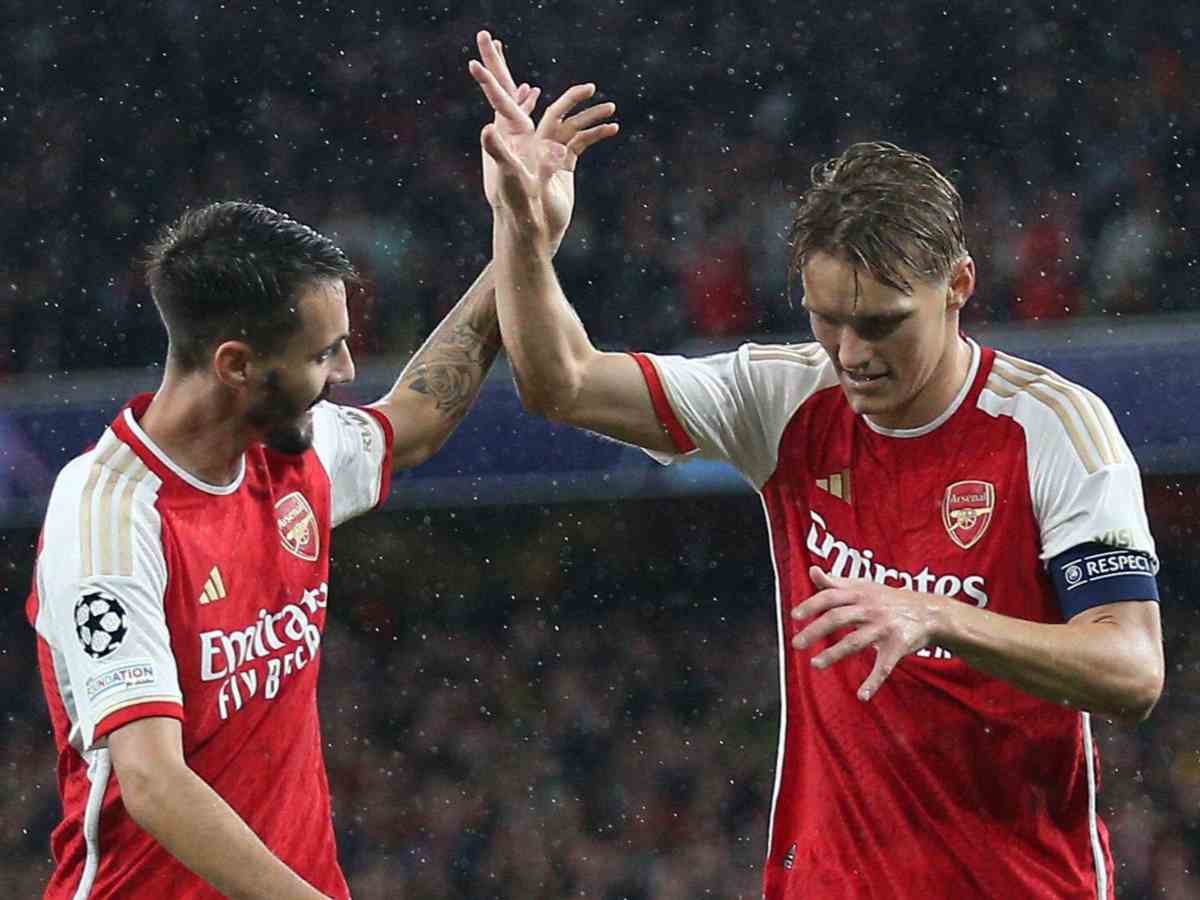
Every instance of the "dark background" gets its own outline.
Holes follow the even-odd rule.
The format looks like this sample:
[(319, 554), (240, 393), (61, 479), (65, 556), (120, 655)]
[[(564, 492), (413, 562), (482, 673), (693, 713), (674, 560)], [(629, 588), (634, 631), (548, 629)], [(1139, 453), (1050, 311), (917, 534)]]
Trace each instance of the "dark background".
[[(710, 3), (698, 9), (676, 2), (348, 6), (309, 4), (0, 4), (8, 53), (0, 69), (0, 378), (19, 384), (87, 383), (102, 366), (142, 374), (160, 363), (165, 342), (134, 263), (147, 239), (189, 205), (230, 196), (264, 201), (336, 236), (374, 282), (352, 301), (358, 359), (404, 358), (487, 261), (491, 220), (480, 191), (477, 137), (486, 107), (464, 70), (480, 26), (505, 39), (516, 74), (555, 95), (574, 81), (594, 80), (619, 107), (622, 135), (583, 160), (576, 222), (556, 262), (566, 289), (600, 345), (665, 351), (696, 341), (790, 336), (802, 327), (786, 292), (786, 226), (810, 166), (856, 139), (889, 139), (929, 154), (956, 178), (967, 202), (969, 238), (981, 278), (968, 323), (1093, 324), (1156, 316), (1184, 342), (1196, 340), (1196, 147), (1200, 124), (1196, 4), (1029, 3)], [(388, 511), (338, 529), (321, 702), (343, 859), (357, 898), (757, 898), (776, 745), (778, 686), (770, 562), (757, 500), (735, 496)], [(1200, 454), (1146, 480), (1160, 556), (1168, 648), (1168, 693), (1147, 724), (1130, 731), (1100, 726), (1104, 810), (1113, 833), (1120, 898), (1200, 897), (1200, 725), (1194, 632)], [(53, 755), (34, 664), (33, 637), (21, 614), (37, 535), (26, 528), (0, 528), (0, 894), (36, 897), (49, 869), (47, 835), (57, 817)], [(1162, 400), (1195, 408), (1194, 394)]]

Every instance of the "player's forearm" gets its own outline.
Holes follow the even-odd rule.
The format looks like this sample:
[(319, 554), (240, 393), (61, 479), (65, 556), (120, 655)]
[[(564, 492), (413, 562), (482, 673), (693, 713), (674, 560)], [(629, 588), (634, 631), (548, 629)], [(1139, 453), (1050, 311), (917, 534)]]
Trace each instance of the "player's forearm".
[(1037, 623), (1005, 616), (959, 603), (940, 604), (940, 620), (934, 642), (952, 651), (974, 667), (1041, 698), (1111, 717), (1128, 725), (1146, 718), (1157, 699), (1162, 687), (1162, 653), (1139, 634), (1102, 615), (1082, 618), (1063, 625)]
[(308, 884), (274, 855), (226, 802), (206, 783), (188, 768), (183, 767), (177, 772), (138, 784), (129, 783), (128, 776), (122, 785), (126, 808), (137, 823), (185, 866), (232, 900), (329, 900), (326, 896)]
[(563, 294), (552, 265), (550, 247), (525, 230), (504, 211), (497, 211), (494, 232), (494, 258), (497, 271), (497, 308), (506, 350), (513, 367), (523, 403), (532, 411), (550, 418), (562, 418), (579, 395), (583, 370), (589, 357), (597, 353), (576, 313)]
[(393, 460), (396, 468), (409, 468), (432, 456), (448, 439), (478, 397), (481, 387), (501, 348), (499, 325), (496, 312), (493, 266), (489, 264), (408, 362), (390, 392), (374, 404), (388, 415), (394, 426)]

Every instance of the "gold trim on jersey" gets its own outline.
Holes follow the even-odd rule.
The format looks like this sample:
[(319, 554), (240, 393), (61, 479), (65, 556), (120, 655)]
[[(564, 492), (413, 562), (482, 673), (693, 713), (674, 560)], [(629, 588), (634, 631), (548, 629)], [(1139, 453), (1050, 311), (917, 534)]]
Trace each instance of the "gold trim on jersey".
[(835, 497), (848, 503), (852, 503), (851, 476), (850, 468), (846, 468), (839, 472), (815, 479), (818, 488), (829, 493)]
[(1038, 376), (1046, 383), (1061, 389), (1068, 398), (1091, 434), (1100, 434), (1097, 447), (1102, 449), (1102, 456), (1107, 465), (1120, 463), (1122, 441), (1115, 425), (1102, 401), (1093, 393), (1084, 387), (1071, 382), (1049, 369), (998, 351), (997, 356), (1005, 363), (1016, 369)]
[(110, 707), (106, 707), (103, 711), (94, 717), (95, 726), (101, 724), (103, 720), (117, 712), (130, 707), (143, 704), (164, 702), (182, 706), (182, 698), (178, 695), (158, 695), (141, 696), (124, 700)]
[[(80, 517), (81, 575), (87, 577), (102, 575), (131, 576), (133, 572), (133, 537), (132, 533), (133, 499), (139, 485), (153, 473), (131, 448), (109, 433), (106, 437), (112, 444), (99, 450), (91, 466), (81, 499)], [(93, 539), (97, 542), (97, 553), (93, 553)]]
[(98, 480), (109, 458), (121, 448), (121, 443), (109, 433), (104, 438), (111, 442), (107, 447), (97, 449), (97, 454), (90, 467), (89, 474), (82, 493), (80, 507), (81, 575), (86, 576), (92, 575), (92, 507), (94, 491)]
[(1027, 393), (1052, 411), (1063, 425), (1086, 472), (1091, 475), (1104, 466), (1119, 463), (1120, 437), (1114, 434), (1115, 428), (1103, 413), (1099, 399), (1081, 387), (1066, 381), (1049, 370), (998, 352), (985, 388), (1003, 398), (1011, 398), (1021, 393)]
[(750, 359), (755, 362), (766, 361), (780, 361), (796, 363), (810, 367), (818, 366), (826, 362), (827, 356), (819, 344), (806, 344), (804, 345), (751, 345), (749, 351)]
[(206, 605), (214, 601), (223, 599), (228, 595), (218, 566), (214, 565), (206, 580), (202, 591), (198, 598), (199, 604)]

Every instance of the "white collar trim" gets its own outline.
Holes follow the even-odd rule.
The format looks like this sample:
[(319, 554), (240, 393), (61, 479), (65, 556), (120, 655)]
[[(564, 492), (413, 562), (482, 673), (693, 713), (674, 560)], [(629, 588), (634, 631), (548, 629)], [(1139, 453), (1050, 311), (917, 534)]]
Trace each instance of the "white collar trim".
[(967, 377), (951, 404), (937, 417), (925, 425), (904, 429), (891, 429), (875, 424), (866, 416), (862, 417), (869, 428), (880, 435), (898, 438), (915, 438), (931, 433), (943, 424), (960, 408), (971, 388), (977, 375), (981, 358), (980, 347), (970, 337), (966, 338), (971, 350), (972, 356)]
[(153, 442), (140, 426), (133, 414), (132, 410), (127, 408), (125, 412), (126, 424), (149, 451), (163, 464), (186, 483), (200, 491), (214, 495), (229, 495), (238, 490), (244, 478), (246, 465), (244, 453), (240, 458), (238, 473), (233, 482), (227, 485), (216, 485), (203, 481), (185, 470), (168, 457), (166, 453)]

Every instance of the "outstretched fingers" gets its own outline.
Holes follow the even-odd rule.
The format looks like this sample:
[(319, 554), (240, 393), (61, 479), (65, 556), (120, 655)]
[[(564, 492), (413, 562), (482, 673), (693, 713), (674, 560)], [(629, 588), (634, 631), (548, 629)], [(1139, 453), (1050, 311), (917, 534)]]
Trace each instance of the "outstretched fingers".
[(601, 141), (615, 136), (619, 131), (619, 125), (615, 123), (606, 123), (601, 125), (578, 132), (567, 144), (567, 150), (577, 158), (592, 146)]
[[(522, 130), (533, 131), (533, 124), (529, 114), (514, 97), (516, 90), (515, 85), (512, 93), (505, 89), (489, 69), (476, 60), (471, 60), (468, 65), (469, 72), (479, 85), (494, 111)], [(529, 102), (526, 96), (525, 104)]]
[(538, 135), (553, 138), (564, 119), (571, 109), (594, 95), (597, 88), (593, 83), (573, 85), (565, 91), (554, 101), (550, 105), (543, 114), (538, 125)]
[(563, 120), (563, 124), (567, 126), (576, 132), (589, 128), (615, 115), (616, 107), (615, 103), (605, 102), (588, 108)]
[(882, 646), (877, 646), (877, 653), (874, 666), (869, 676), (860, 686), (857, 696), (860, 701), (868, 701), (874, 696), (893, 671), (900, 659), (891, 651), (886, 649)]
[(863, 625), (830, 647), (812, 657), (811, 665), (818, 669), (824, 669), (875, 644), (882, 636), (881, 629), (867, 625)]
[[(541, 93), (541, 87), (530, 87), (523, 83), (518, 90), (518, 102), (521, 109), (528, 117), (531, 117)], [(525, 89), (523, 97), (522, 96), (522, 89)], [(528, 119), (532, 124), (532, 118)]]
[(517, 87), (508, 67), (504, 54), (502, 42), (493, 38), (485, 29), (477, 34), (477, 44), (483, 64), (491, 71), (503, 89), (511, 94), (515, 94)]

